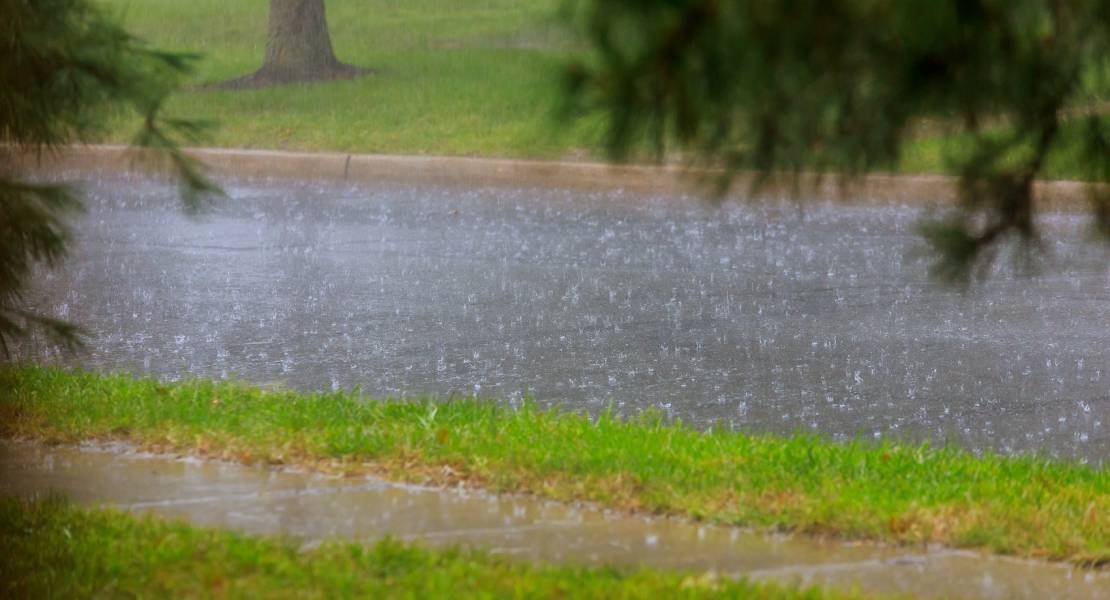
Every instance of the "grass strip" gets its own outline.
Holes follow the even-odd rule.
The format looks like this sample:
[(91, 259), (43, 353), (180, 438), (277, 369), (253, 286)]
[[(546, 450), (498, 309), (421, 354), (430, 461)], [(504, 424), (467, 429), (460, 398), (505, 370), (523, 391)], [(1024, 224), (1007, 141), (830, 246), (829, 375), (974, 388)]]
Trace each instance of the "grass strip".
[(255, 598), (540, 598), (746, 598), (756, 600), (848, 599), (861, 597), (855, 594), (651, 570), (619, 571), (614, 569), (528, 564), (464, 550), (429, 550), (387, 539), (369, 546), (333, 541), (304, 553), (290, 539), (255, 538), (220, 530), (197, 528), (183, 524), (133, 516), (116, 510), (77, 508), (58, 498), (33, 501), (0, 498), (0, 593), (3, 598), (182, 597)]
[(352, 474), (372, 473), (399, 480), (454, 484), (460, 481), (494, 490), (527, 492), (559, 500), (588, 500), (616, 508), (682, 515), (710, 521), (849, 538), (988, 549), (999, 553), (1063, 560), (1092, 566), (1110, 564), (1110, 469), (1026, 456), (973, 455), (957, 449), (863, 441), (838, 444), (817, 436), (755, 435), (724, 430), (699, 431), (649, 412), (627, 421), (605, 412), (599, 416), (525, 408), (513, 409), (474, 399), (439, 402), (428, 399), (401, 402), (379, 401), (344, 392), (311, 394), (266, 390), (240, 383), (197, 380), (173, 383), (30, 366), (0, 370), (0, 434), (62, 443), (93, 438), (125, 440), (153, 450), (184, 452), (251, 463), (295, 464), (319, 470)]

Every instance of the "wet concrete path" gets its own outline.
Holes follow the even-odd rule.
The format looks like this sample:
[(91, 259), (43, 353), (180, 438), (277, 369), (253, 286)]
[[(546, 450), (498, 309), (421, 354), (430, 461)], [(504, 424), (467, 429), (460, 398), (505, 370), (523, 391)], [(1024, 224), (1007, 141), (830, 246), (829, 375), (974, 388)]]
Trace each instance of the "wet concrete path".
[(572, 506), (521, 496), (498, 496), (470, 490), (442, 490), (369, 479), (339, 479), (310, 474), (131, 453), (122, 447), (52, 447), (0, 441), (0, 495), (32, 496), (56, 490), (84, 504), (107, 504), (140, 513), (185, 519), (197, 525), (225, 527), (253, 534), (288, 534), (310, 545), (329, 537), (369, 542), (387, 535), (436, 546), (461, 544), (523, 559), (682, 569), (822, 585), (859, 586), (862, 591), (911, 594), (915, 596), (1014, 599), (1070, 598), (1078, 600), (1110, 597), (1110, 572), (1089, 572), (1058, 565), (986, 556), (967, 551), (906, 549), (760, 534), (734, 528), (693, 524), (680, 520), (615, 514), (589, 506)]

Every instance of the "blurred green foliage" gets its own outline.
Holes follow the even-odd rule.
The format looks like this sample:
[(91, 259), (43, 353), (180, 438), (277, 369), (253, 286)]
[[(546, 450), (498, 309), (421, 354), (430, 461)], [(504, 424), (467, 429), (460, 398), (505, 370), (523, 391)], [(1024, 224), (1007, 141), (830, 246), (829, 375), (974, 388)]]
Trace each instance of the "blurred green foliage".
[(21, 179), (14, 158), (47, 152), (97, 136), (112, 111), (129, 110), (141, 115), (143, 123), (134, 144), (156, 150), (179, 174), (188, 209), (199, 209), (204, 193), (217, 191), (177, 147), (177, 140), (195, 140), (202, 126), (189, 120), (160, 118), (160, 109), (177, 76), (188, 71), (189, 55), (160, 52), (147, 48), (85, 0), (0, 0), (0, 99), (0, 316), (0, 351), (7, 355), (12, 337), (25, 334), (38, 325), (67, 346), (79, 345), (78, 331), (70, 324), (37, 313), (26, 306), (25, 290), (36, 264), (55, 267), (66, 253), (69, 236), (65, 218), (82, 207), (70, 186), (51, 183), (31, 183)]
[[(1037, 237), (1033, 185), (1053, 148), (1061, 145), (1062, 129), (1080, 127), (1082, 143), (1068, 155), (1089, 182), (1110, 182), (1110, 120), (1102, 117), (1110, 84), (1110, 0), (796, 0), (572, 0), (565, 9), (591, 42), (591, 52), (568, 68), (569, 109), (576, 113), (602, 113), (607, 120), (607, 153), (619, 160), (647, 142), (659, 155), (676, 150), (693, 161), (724, 168), (723, 187), (742, 169), (764, 174), (832, 171), (849, 177), (877, 169), (896, 169), (907, 141), (923, 130), (938, 129), (967, 139), (948, 159), (961, 184), (960, 209), (923, 227), (923, 232), (939, 253), (936, 274), (960, 282), (988, 268), (1002, 243), (1016, 238), (1024, 249), (1035, 248)], [(1110, 240), (1110, 188), (1095, 185), (1090, 193), (1096, 228), (1105, 240)]]

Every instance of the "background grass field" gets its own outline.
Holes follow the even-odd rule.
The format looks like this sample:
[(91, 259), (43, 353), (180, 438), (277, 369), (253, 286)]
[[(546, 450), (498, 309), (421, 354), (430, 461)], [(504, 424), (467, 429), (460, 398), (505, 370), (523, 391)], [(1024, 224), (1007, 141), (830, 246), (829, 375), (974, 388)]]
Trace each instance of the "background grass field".
[[(562, 66), (573, 56), (587, 51), (559, 15), (562, 0), (327, 0), (327, 8), (333, 43), (340, 60), (376, 70), (375, 75), (355, 80), (247, 91), (201, 91), (197, 86), (250, 73), (260, 65), (264, 53), (268, 12), (267, 0), (97, 0), (154, 48), (202, 54), (187, 90), (172, 98), (168, 113), (219, 124), (201, 144), (224, 147), (374, 153), (601, 160), (602, 121), (597, 115), (571, 122), (556, 118), (560, 107)], [(950, 159), (968, 147), (968, 138), (940, 133), (926, 133), (907, 145), (897, 170), (910, 173), (951, 172)], [(1065, 125), (1063, 148), (1049, 158), (1045, 178), (1085, 179), (1090, 175), (1075, 168), (1073, 158), (1082, 133), (1076, 122)], [(103, 141), (128, 142), (138, 121), (122, 117), (115, 120)], [(1110, 91), (1110, 73), (1095, 78), (1094, 89)], [(1103, 105), (1110, 93), (1101, 93)]]
[[(570, 36), (556, 16), (559, 0), (328, 0), (327, 6), (333, 44), (342, 61), (377, 70), (377, 74), (356, 80), (248, 91), (187, 91), (172, 99), (170, 113), (219, 123), (208, 142), (215, 146), (305, 150), (547, 158), (579, 155), (596, 145), (596, 128), (584, 123), (569, 128), (555, 121), (560, 95), (560, 66), (570, 54)], [(264, 54), (268, 9), (267, 0), (189, 0), (100, 0), (130, 30), (156, 48), (201, 53), (191, 85), (220, 81), (256, 70)], [(115, 123), (109, 139), (125, 142), (134, 124), (127, 121)]]

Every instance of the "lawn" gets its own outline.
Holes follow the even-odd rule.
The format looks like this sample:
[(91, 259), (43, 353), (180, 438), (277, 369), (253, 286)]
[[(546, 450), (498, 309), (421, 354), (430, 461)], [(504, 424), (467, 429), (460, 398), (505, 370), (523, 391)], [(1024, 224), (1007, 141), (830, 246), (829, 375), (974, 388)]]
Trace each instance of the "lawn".
[[(223, 147), (372, 153), (601, 160), (601, 120), (595, 116), (569, 123), (558, 118), (563, 67), (570, 57), (586, 51), (558, 16), (561, 0), (327, 0), (333, 44), (341, 60), (378, 71), (375, 75), (355, 80), (253, 91), (202, 91), (197, 86), (249, 73), (258, 67), (264, 54), (268, 9), (266, 0), (96, 0), (137, 35), (157, 48), (202, 54), (187, 90), (172, 98), (168, 113), (216, 124), (202, 144)], [(968, 138), (940, 133), (924, 133), (907, 144), (896, 170), (907, 173), (950, 173), (951, 159), (968, 149)], [(1077, 169), (1072, 159), (1082, 138), (1078, 122), (1066, 124), (1061, 149), (1050, 157), (1044, 173), (1046, 178), (1087, 179), (1092, 175)], [(117, 117), (101, 141), (127, 142), (136, 128), (137, 120)], [(1091, 85), (1102, 91), (1110, 77), (1103, 76)]]
[(0, 547), (5, 551), (0, 563), (0, 598), (81, 598), (104, 597), (190, 598), (195, 597), (250, 598), (741, 598), (756, 600), (809, 600), (857, 598), (861, 595), (649, 570), (620, 571), (612, 569), (524, 564), (470, 550), (429, 550), (388, 540), (370, 546), (333, 542), (304, 553), (290, 539), (252, 538), (233, 533), (132, 516), (118, 511), (80, 509), (54, 497), (32, 502), (0, 497)]
[[(569, 54), (570, 36), (556, 16), (559, 0), (483, 0), (475, 3), (444, 0), (328, 0), (327, 6), (333, 44), (342, 61), (377, 70), (375, 75), (351, 81), (251, 91), (186, 91), (173, 98), (170, 113), (218, 123), (207, 143), (214, 146), (379, 153), (494, 156), (558, 157), (596, 146), (588, 124), (567, 128), (555, 120), (560, 94), (560, 66)], [(268, 10), (266, 1), (178, 0), (99, 0), (112, 14), (119, 16), (129, 29), (156, 48), (204, 54), (189, 85), (220, 81), (251, 72), (259, 66), (264, 52)], [(116, 121), (108, 140), (126, 142), (135, 123)]]
[(108, 376), (30, 366), (0, 370), (0, 435), (51, 442), (105, 439), (123, 440), (154, 450), (184, 452), (251, 463), (293, 464), (318, 470), (351, 474), (372, 473), (398, 480), (456, 484), (460, 481), (498, 491), (523, 491), (559, 500), (590, 500), (612, 507), (801, 533), (912, 544), (936, 543), (1093, 565), (1110, 563), (1110, 469), (1024, 456), (973, 455), (960, 450), (862, 441), (840, 444), (815, 436), (776, 437), (723, 430), (699, 431), (650, 413), (631, 420), (526, 408), (515, 410), (477, 399), (437, 402), (432, 400), (382, 401), (346, 393), (305, 394), (261, 389), (240, 383), (196, 380), (170, 384), (123, 375)]

